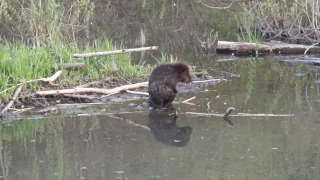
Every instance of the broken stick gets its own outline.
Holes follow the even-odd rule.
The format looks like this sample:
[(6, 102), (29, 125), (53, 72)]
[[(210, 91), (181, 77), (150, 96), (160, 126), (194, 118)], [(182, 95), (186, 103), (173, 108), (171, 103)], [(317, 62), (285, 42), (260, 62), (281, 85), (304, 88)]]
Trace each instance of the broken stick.
[(73, 58), (81, 58), (90, 57), (103, 56), (107, 55), (122, 54), (126, 53), (137, 52), (153, 50), (158, 50), (159, 47), (157, 46), (152, 46), (150, 47), (145, 47), (137, 48), (127, 49), (117, 50), (101, 52), (86, 53), (80, 54), (73, 54)]
[[(16, 85), (19, 86), (27, 83), (39, 81), (43, 81), (48, 83), (52, 85), (55, 80), (61, 75), (62, 71), (60, 70), (56, 72), (53, 76), (45, 78), (36, 79), (22, 82)], [(6, 89), (0, 92), (0, 94), (5, 92), (17, 86), (13, 86), (11, 87)]]

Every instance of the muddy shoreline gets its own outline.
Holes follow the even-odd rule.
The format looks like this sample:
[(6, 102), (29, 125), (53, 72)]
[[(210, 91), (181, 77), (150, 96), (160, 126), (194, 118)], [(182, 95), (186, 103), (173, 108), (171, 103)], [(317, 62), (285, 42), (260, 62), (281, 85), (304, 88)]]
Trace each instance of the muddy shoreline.
[[(148, 105), (147, 101), (148, 97), (147, 95), (134, 94), (123, 91), (118, 93), (105, 95), (96, 93), (87, 93), (65, 94), (52, 95), (42, 96), (35, 93), (30, 94), (19, 97), (14, 103), (12, 107), (3, 115), (3, 119), (16, 119), (16, 117), (21, 116), (35, 115), (35, 114), (47, 116), (51, 113), (61, 110), (62, 111), (71, 107), (75, 108), (79, 108), (86, 107), (93, 105), (106, 104), (118, 103), (144, 99), (145, 101), (142, 105), (138, 105), (132, 108), (136, 110), (148, 110)], [(124, 85), (133, 84), (146, 81), (149, 79), (147, 78), (138, 78), (126, 79), (119, 77), (110, 77), (95, 81), (89, 81), (89, 80), (82, 82), (75, 87), (97, 88), (108, 89), (119, 87)], [(200, 83), (178, 83), (177, 87), (178, 93), (194, 92), (198, 91), (204, 86), (213, 85), (218, 83), (218, 81), (209, 81), (211, 80), (218, 79), (208, 75), (203, 75), (197, 74), (192, 76), (192, 81), (205, 81)], [(45, 86), (43, 90), (53, 90), (64, 89), (62, 87)], [(144, 87), (133, 90), (144, 93), (147, 93), (147, 87)], [(2, 108), (6, 106), (8, 102), (2, 102)], [(220, 79), (225, 78), (223, 77), (219, 77)], [(67, 88), (71, 88), (66, 86), (65, 86)]]

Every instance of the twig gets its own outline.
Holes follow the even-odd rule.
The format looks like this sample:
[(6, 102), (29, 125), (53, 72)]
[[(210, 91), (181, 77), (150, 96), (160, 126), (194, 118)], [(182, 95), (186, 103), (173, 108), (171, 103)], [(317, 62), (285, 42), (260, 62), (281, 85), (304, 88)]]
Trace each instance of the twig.
[(22, 85), (21, 86), (20, 84), (14, 93), (11, 99), (7, 105), (7, 106), (4, 107), (0, 113), (0, 118), (2, 118), (4, 113), (11, 107), (18, 96), (22, 89)]
[(149, 82), (140, 82), (142, 83), (131, 84), (118, 87), (111, 89), (92, 88), (82, 88), (66, 89), (58, 90), (40, 91), (36, 92), (36, 94), (41, 95), (48, 95), (63, 94), (82, 93), (90, 93), (88, 92), (95, 93), (108, 94), (115, 93), (123, 91), (130, 89), (135, 89), (143, 87), (147, 87), (148, 83)]
[(196, 96), (193, 97), (188, 99), (187, 99), (181, 102), (181, 103), (185, 103), (190, 101), (196, 98)]
[(158, 50), (159, 47), (157, 46), (153, 46), (149, 47), (145, 47), (137, 48), (127, 49), (117, 50), (101, 52), (88, 53), (80, 54), (73, 54), (73, 57), (76, 58), (94, 57), (99, 56), (111, 55), (118, 54), (129, 53), (133, 52), (137, 52), (153, 50)]
[(188, 102), (180, 102), (182, 103), (194, 106), (195, 104), (196, 106), (196, 104)]
[(148, 96), (149, 96), (149, 93), (145, 92), (141, 92), (137, 91), (126, 90), (126, 92), (133, 94), (143, 95)]
[(60, 70), (56, 72), (53, 76), (46, 78), (42, 78), (39, 80), (45, 81), (43, 82), (47, 82), (51, 84), (62, 74), (62, 71)]
[[(227, 116), (243, 117), (286, 117), (295, 116), (292, 114), (251, 114), (243, 113), (239, 113), (235, 115), (229, 115)], [(212, 116), (221, 117), (225, 116), (225, 114), (209, 113), (204, 113), (190, 112), (186, 112), (186, 114), (202, 116)]]
[(15, 87), (18, 86), (28, 83), (32, 82), (41, 81), (47, 82), (51, 84), (52, 84), (52, 82), (56, 80), (61, 74), (61, 70), (59, 71), (57, 71), (53, 76), (46, 78), (35, 79), (33, 80), (25, 81), (16, 85), (16, 86), (13, 86), (0, 92), (0, 94), (5, 92)]

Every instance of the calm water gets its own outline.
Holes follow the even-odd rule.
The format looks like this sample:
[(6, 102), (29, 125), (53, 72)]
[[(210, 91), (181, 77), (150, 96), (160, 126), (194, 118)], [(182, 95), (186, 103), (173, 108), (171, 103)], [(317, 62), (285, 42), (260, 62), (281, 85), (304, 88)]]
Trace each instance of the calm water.
[[(134, 111), (134, 107), (138, 105), (143, 106), (143, 100), (91, 108), (105, 115), (72, 118), (52, 117), (44, 119), (15, 122), (11, 126), (3, 125), (1, 131), (2, 140), (1, 175), (5, 174), (7, 179), (319, 179), (320, 171), (320, 148), (319, 93), (316, 81), (316, 69), (308, 66), (294, 66), (275, 63), (271, 61), (237, 61), (217, 63), (212, 74), (219, 74), (221, 70), (239, 74), (241, 78), (233, 78), (224, 83), (212, 86), (203, 86), (199, 92), (180, 93), (176, 100), (179, 101), (195, 96), (194, 105), (178, 104), (173, 105), (179, 116), (149, 112), (145, 108), (141, 111), (128, 114), (112, 115), (106, 115), (110, 111), (115, 112)], [(187, 114), (185, 112), (212, 112), (223, 113), (228, 106), (236, 107), (235, 113), (257, 113), (294, 114), (294, 117), (229, 117), (234, 126), (230, 126), (220, 117), (199, 117)], [(137, 104), (130, 107), (130, 103)]]
[[(200, 68), (204, 68), (215, 77), (223, 76), (227, 72), (240, 75), (220, 84), (200, 87), (199, 91), (179, 93), (172, 111), (161, 114), (149, 111), (143, 104), (145, 99), (96, 107), (91, 107), (84, 112), (93, 112), (98, 115), (65, 118), (69, 110), (45, 119), (25, 120), (8, 124), (2, 124), (0, 134), (1, 138), (0, 179), (88, 179), (92, 180), (99, 179), (222, 179), (320, 179), (320, 135), (319, 104), (320, 100), (318, 79), (320, 79), (317, 68), (308, 66), (280, 64), (267, 58), (265, 60), (207, 61), (198, 54), (199, 42), (195, 40), (193, 34), (200, 36), (214, 28), (219, 31), (219, 38), (223, 40), (236, 40), (234, 31), (237, 27), (234, 18), (234, 14), (224, 11), (212, 11), (192, 1), (176, 1), (177, 6), (172, 2), (165, 4), (165, 8), (154, 2), (141, 9), (141, 3), (107, 4), (99, 0), (96, 9), (97, 17), (93, 23), (117, 42), (123, 42), (126, 47), (137, 47), (143, 30), (146, 38), (145, 46), (159, 45), (162, 50), (153, 55), (158, 57), (161, 52), (173, 55), (183, 61), (188, 61)], [(209, 113), (222, 113), (231, 106), (237, 109), (231, 114), (242, 113), (253, 113), (294, 114), (294, 117), (230, 117), (233, 127), (220, 117), (203, 117), (187, 114), (187, 112)], [(156, 62), (152, 57), (141, 54), (133, 54), (134, 61)], [(194, 105), (178, 103), (193, 96), (197, 97), (191, 101)], [(107, 114), (110, 113), (133, 112), (128, 114)], [(143, 108), (139, 111), (134, 110), (138, 106)], [(161, 9), (168, 9), (162, 15)], [(83, 111), (72, 109), (71, 112)]]

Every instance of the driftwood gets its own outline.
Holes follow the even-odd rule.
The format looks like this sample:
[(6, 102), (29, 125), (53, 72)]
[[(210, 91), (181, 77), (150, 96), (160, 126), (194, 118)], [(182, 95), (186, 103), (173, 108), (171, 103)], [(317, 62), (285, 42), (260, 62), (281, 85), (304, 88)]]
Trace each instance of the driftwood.
[(137, 52), (153, 50), (158, 50), (159, 47), (157, 46), (153, 46), (149, 47), (145, 47), (137, 48), (127, 49), (117, 50), (101, 52), (88, 53), (78, 54), (73, 54), (73, 57), (76, 58), (94, 57), (99, 56), (111, 55), (118, 54), (122, 54), (126, 53)]
[(0, 113), (0, 118), (3, 117), (4, 113), (6, 113), (7, 110), (11, 107), (18, 96), (22, 89), (22, 86), (24, 85), (19, 85), (15, 92), (14, 93), (11, 99), (7, 105), (2, 110)]
[(256, 52), (256, 50), (260, 53), (266, 53), (287, 54), (295, 54), (314, 53), (320, 53), (320, 47), (318, 46), (311, 46), (296, 44), (289, 44), (280, 42), (270, 43), (265, 42), (261, 43), (237, 42), (223, 41), (219, 41), (218, 44), (217, 48), (217, 52), (224, 53), (246, 54), (252, 54)]
[(317, 66), (320, 66), (320, 58), (310, 57), (299, 57), (301, 58), (294, 59), (290, 59), (280, 60), (280, 62), (295, 63), (301, 64), (305, 64)]
[(37, 95), (52, 95), (63, 94), (82, 93), (96, 93), (107, 94), (116, 93), (130, 89), (135, 89), (143, 87), (147, 87), (148, 83), (149, 82), (143, 82), (141, 83), (131, 84), (118, 87), (111, 89), (90, 88), (82, 88), (66, 89), (58, 90), (40, 91), (36, 92)]

